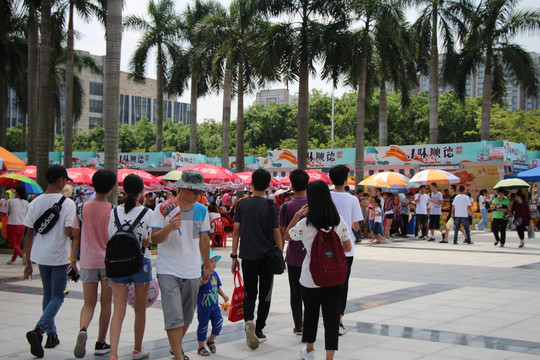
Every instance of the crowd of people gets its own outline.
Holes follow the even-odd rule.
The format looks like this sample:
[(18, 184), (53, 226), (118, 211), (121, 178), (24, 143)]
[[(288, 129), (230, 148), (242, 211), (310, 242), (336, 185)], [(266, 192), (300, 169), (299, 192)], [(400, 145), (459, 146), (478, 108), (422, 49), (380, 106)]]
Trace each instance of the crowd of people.
[[(188, 360), (181, 344), (197, 312), (198, 355), (205, 356), (218, 352), (215, 341), (224, 325), (218, 299), (230, 300), (215, 269), (220, 257), (210, 249), (211, 220), (220, 217), (226, 218), (232, 232), (231, 267), (233, 274), (242, 272), (245, 291), (243, 309), (247, 347), (254, 350), (267, 339), (264, 330), (270, 309), (275, 272), (270, 264), (276, 251), (285, 254), (294, 334), (301, 336), (303, 344), (298, 353), (304, 359), (314, 359), (319, 313), (323, 315), (326, 360), (332, 360), (337, 349), (339, 336), (347, 333), (343, 321), (348, 293), (348, 284), (355, 251), (354, 243), (367, 239), (375, 245), (389, 240), (394, 236), (408, 237), (409, 224), (414, 216), (416, 238), (435, 242), (435, 232), (440, 230), (443, 244), (448, 242), (450, 230), (454, 228), (453, 243), (458, 244), (458, 232), (463, 231), (466, 244), (471, 244), (472, 200), (465, 187), (452, 185), (441, 194), (436, 183), (420, 187), (415, 195), (386, 193), (380, 188), (373, 189), (373, 195), (364, 192), (350, 193), (347, 184), (349, 168), (339, 164), (328, 171), (334, 189), (321, 181), (309, 182), (309, 175), (299, 168), (290, 173), (291, 190), (279, 195), (269, 191), (271, 174), (262, 168), (252, 173), (251, 193), (239, 199), (233, 191), (215, 191), (205, 184), (202, 173), (192, 170), (184, 171), (174, 190), (145, 194), (142, 178), (132, 174), (125, 178), (118, 206), (113, 206), (107, 201), (117, 182), (115, 174), (107, 170), (98, 170), (92, 178), (94, 193), (85, 199), (82, 192), (65, 193), (66, 184), (71, 180), (62, 165), (51, 165), (46, 174), (48, 185), (44, 193), (29, 202), (23, 188), (16, 189), (14, 198), (0, 201), (0, 210), (8, 215), (7, 228), (14, 255), (8, 264), (13, 264), (19, 255), (24, 261), (24, 279), (32, 278), (34, 264), (38, 265), (43, 288), (43, 313), (33, 329), (26, 333), (32, 355), (43, 358), (45, 349), (60, 345), (55, 318), (63, 302), (67, 280), (82, 279), (84, 298), (73, 354), (77, 359), (85, 356), (89, 330), (100, 292), (100, 310), (94, 354), (118, 358), (119, 341), (127, 308), (128, 285), (133, 284), (134, 334), (133, 359), (148, 358), (151, 352), (143, 347), (148, 292), (155, 272), (160, 290), (165, 329), (174, 359)], [(503, 189), (489, 196), (483, 189), (477, 198), (483, 218), (475, 229), (486, 229), (490, 211), (495, 244), (504, 247), (510, 213), (523, 247), (531, 217), (526, 197), (519, 191), (510, 200)], [(114, 237), (130, 232), (141, 254), (135, 269), (128, 268), (108, 252)], [(332, 259), (343, 277), (337, 284), (322, 281), (314, 268)], [(336, 241), (333, 251), (320, 251), (318, 241)], [(148, 247), (157, 245), (158, 255), (153, 270)], [(176, 199), (177, 214), (170, 217), (170, 199)], [(449, 211), (446, 223), (440, 222), (443, 210)], [(20, 244), (25, 233), (25, 240), (24, 255)], [(42, 344), (45, 333), (47, 337), (44, 348)], [(105, 341), (110, 333), (110, 345)]]

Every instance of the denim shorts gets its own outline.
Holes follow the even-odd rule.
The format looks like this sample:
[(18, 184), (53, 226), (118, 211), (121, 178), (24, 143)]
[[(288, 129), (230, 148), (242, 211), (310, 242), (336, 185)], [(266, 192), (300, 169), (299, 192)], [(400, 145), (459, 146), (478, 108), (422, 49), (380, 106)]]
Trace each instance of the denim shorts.
[(142, 268), (136, 273), (130, 276), (113, 278), (109, 278), (111, 283), (123, 284), (127, 285), (131, 283), (138, 284), (144, 284), (152, 282), (152, 273), (151, 260), (145, 257), (144, 257), (142, 262), (143, 262)]

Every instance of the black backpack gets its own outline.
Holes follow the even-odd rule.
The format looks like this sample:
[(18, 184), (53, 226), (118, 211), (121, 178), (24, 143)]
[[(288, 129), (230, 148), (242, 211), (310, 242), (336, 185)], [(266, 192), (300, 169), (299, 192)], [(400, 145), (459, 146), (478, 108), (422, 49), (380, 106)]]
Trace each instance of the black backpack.
[(144, 216), (149, 209), (145, 207), (126, 231), (124, 228), (127, 224), (121, 225), (118, 216), (117, 209), (115, 206), (114, 211), (115, 222), (117, 230), (108, 241), (106, 249), (105, 262), (106, 276), (109, 278), (115, 278), (129, 276), (137, 273), (141, 268), (144, 255), (144, 248), (140, 245), (136, 236), (133, 232), (134, 229)]
[(60, 212), (62, 208), (62, 205), (66, 197), (62, 195), (61, 199), (48, 209), (34, 222), (33, 227), (34, 231), (42, 235), (47, 233), (54, 227), (58, 220), (60, 216)]

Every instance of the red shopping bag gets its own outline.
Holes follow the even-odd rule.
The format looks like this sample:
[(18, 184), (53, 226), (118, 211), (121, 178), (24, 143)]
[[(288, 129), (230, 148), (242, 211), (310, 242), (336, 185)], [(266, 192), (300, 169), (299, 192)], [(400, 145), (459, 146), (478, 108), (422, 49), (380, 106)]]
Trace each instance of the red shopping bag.
[(228, 320), (231, 322), (236, 322), (244, 319), (244, 307), (243, 307), (245, 295), (244, 287), (242, 279), (238, 270), (234, 275), (234, 288), (229, 313)]

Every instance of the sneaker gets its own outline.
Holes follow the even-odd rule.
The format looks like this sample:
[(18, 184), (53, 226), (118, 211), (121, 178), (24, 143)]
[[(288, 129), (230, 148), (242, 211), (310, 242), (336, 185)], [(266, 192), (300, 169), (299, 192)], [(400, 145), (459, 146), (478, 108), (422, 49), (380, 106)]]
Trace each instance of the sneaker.
[(262, 343), (260, 342), (265, 342), (267, 339), (263, 332), (259, 330), (260, 331), (256, 331), (255, 334), (258, 339), (259, 342)]
[(105, 342), (101, 343), (100, 342), (96, 342), (95, 345), (95, 349), (94, 354), (97, 355), (102, 355), (106, 354), (110, 352), (110, 345)]
[(298, 327), (295, 327), (293, 330), (294, 334), (299, 335), (299, 336), (303, 334), (303, 332), (302, 328)]
[(339, 334), (340, 336), (346, 334), (346, 330), (343, 324), (340, 324), (339, 327), (338, 332), (339, 330)]
[(435, 237), (431, 237), (426, 241), (435, 241)]
[(83, 330), (81, 330), (78, 335), (77, 337), (76, 344), (74, 350), (74, 356), (77, 358), (83, 358), (86, 354), (86, 349), (85, 347), (87, 339), (87, 332)]
[(43, 336), (38, 332), (37, 328), (35, 329), (30, 331), (26, 333), (26, 337), (31, 347), (30, 351), (32, 355), (37, 356), (35, 357), (42, 358), (44, 355), (44, 351), (42, 345), (42, 340)]
[(305, 360), (315, 360), (315, 350), (312, 351), (308, 353), (307, 350), (307, 346), (305, 345), (300, 348), (299, 353), (300, 357)]
[(9, 261), (5, 264), (8, 265), (15, 265), (15, 262), (13, 261)]
[(474, 226), (475, 230), (479, 231), (479, 228), (478, 224), (475, 224)]
[(133, 360), (144, 359), (150, 356), (150, 351), (144, 350), (146, 349), (142, 349), (139, 351), (134, 350), (132, 354), (132, 358)]
[(447, 243), (449, 242), (445, 240), (441, 240), (441, 241), (438, 242), (440, 243)]
[(252, 319), (248, 321), (246, 321), (245, 325), (246, 339), (246, 343), (249, 348), (253, 350), (258, 348), (259, 344), (259, 340), (256, 335), (255, 332), (255, 325)]
[(494, 244), (494, 246), (497, 246), (499, 243), (499, 241), (495, 241)]
[(57, 334), (56, 333), (52, 333), (52, 334), (47, 335), (47, 338), (46, 343), (44, 347), (47, 348), (53, 348), (60, 344), (60, 342)]

